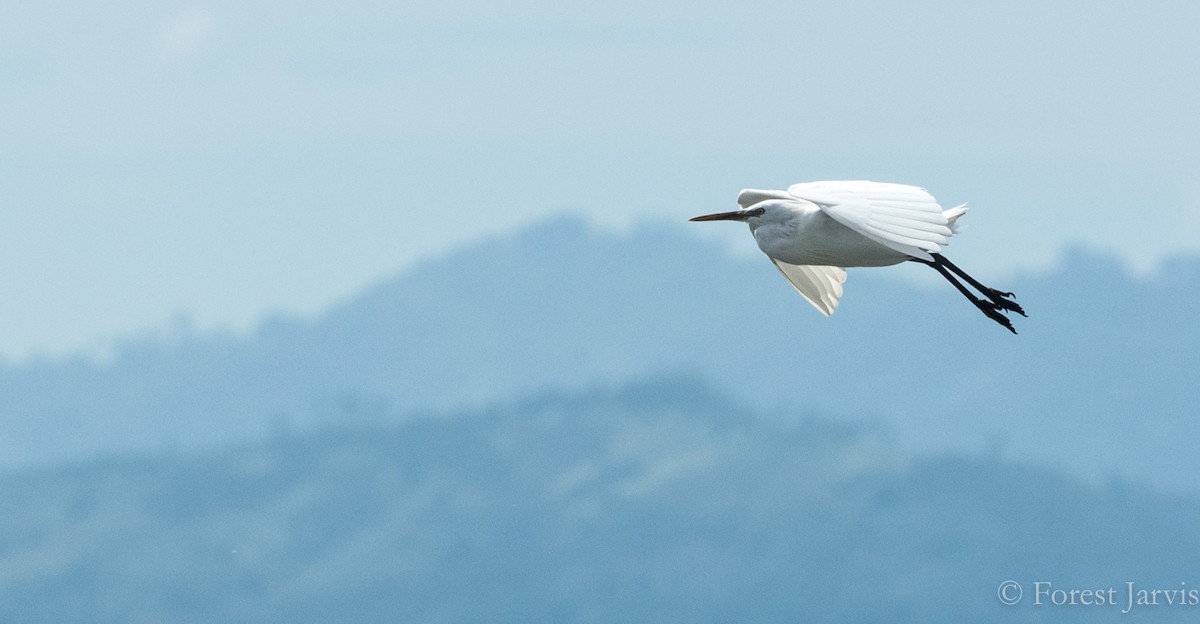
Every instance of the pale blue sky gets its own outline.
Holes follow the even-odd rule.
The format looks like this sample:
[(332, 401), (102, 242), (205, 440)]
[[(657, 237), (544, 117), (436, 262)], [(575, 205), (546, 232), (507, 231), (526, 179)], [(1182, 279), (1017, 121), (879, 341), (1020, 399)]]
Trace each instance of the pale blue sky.
[[(947, 204), (970, 201), (969, 230), (950, 248), (959, 262), (989, 276), (1049, 267), (1065, 245), (1081, 243), (1112, 250), (1145, 270), (1165, 255), (1200, 252), (1200, 36), (1200, 5), (1189, 2), (1102, 4), (915, 2), (574, 3), (561, 1), (324, 3), (263, 1), (177, 3), (118, 0), (107, 3), (6, 3), (0, 17), (0, 355), (101, 349), (115, 337), (167, 325), (182, 312), (203, 328), (245, 328), (270, 310), (307, 315), (425, 257), (565, 210), (605, 223), (628, 224), (640, 218), (671, 220), (728, 208), (741, 187), (777, 187), (813, 178), (868, 178), (924, 184)], [(741, 227), (709, 232), (751, 247)]]

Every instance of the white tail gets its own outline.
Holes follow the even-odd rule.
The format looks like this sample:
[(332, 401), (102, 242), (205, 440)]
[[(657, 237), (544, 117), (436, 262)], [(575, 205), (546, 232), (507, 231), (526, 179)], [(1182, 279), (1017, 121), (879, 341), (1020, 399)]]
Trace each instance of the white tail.
[(966, 202), (947, 210), (943, 211), (943, 215), (947, 218), (948, 222), (947, 224), (951, 231), (956, 234), (960, 231), (960, 227), (956, 223), (959, 218), (967, 212)]

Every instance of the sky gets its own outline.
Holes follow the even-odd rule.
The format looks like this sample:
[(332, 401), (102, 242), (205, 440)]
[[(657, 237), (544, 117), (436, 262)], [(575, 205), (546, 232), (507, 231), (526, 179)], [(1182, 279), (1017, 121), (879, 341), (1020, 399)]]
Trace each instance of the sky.
[[(969, 201), (968, 227), (947, 252), (982, 278), (1050, 269), (1068, 248), (1081, 245), (1109, 251), (1144, 273), (1172, 255), (1200, 253), (1200, 36), (1200, 4), (1188, 2), (1101, 3), (1097, 6), (1024, 0), (986, 5), (946, 1), (809, 3), (748, 0), (739, 3), (524, 0), (503, 3), (435, 1), (328, 3), (263, 0), (187, 3), (117, 0), (105, 3), (36, 2), (0, 4), (0, 342), (0, 357), (10, 360), (102, 352), (124, 337), (185, 326), (197, 331), (245, 331), (269, 313), (309, 316), (375, 282), (468, 243), (569, 211), (608, 227), (633, 227), (650, 220), (684, 223), (688, 216), (729, 209), (741, 187), (778, 188), (806, 180), (863, 178), (925, 185), (946, 205)], [(708, 229), (739, 250), (754, 250), (744, 228)]]

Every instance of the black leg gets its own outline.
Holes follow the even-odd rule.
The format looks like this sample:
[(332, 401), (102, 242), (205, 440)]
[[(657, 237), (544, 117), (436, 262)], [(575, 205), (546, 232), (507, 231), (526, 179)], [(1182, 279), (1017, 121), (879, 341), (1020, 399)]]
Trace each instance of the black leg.
[(940, 255), (934, 254), (935, 261), (928, 261), (914, 258), (913, 261), (928, 265), (935, 269), (965, 297), (989, 318), (1006, 328), (1013, 333), (1017, 333), (1009, 320), (1000, 312), (998, 304), (977, 298), (960, 282), (940, 260), (943, 259)]
[(1026, 316), (1025, 312), (1019, 304), (1011, 299), (1014, 295), (1010, 292), (1005, 292), (990, 288), (979, 282), (940, 254), (934, 253), (933, 256), (936, 262), (948, 268), (993, 302), (997, 307)]

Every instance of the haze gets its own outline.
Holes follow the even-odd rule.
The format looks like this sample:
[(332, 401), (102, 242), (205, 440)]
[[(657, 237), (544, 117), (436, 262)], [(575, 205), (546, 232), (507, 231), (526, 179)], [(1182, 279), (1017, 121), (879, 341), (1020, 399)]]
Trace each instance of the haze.
[[(363, 2), (336, 6), (310, 2), (112, 3), (9, 3), (0, 22), (0, 111), (4, 164), (0, 171), (0, 351), (5, 357), (103, 351), (117, 338), (182, 322), (206, 329), (248, 329), (271, 310), (310, 316), (372, 282), (460, 245), (567, 210), (608, 226), (680, 218), (730, 208), (739, 189), (829, 178), (866, 178), (924, 184), (946, 203), (971, 202), (970, 229), (952, 250), (959, 262), (990, 278), (1052, 267), (1066, 244), (1082, 243), (1112, 251), (1144, 273), (1164, 257), (1200, 249), (1200, 148), (1197, 4), (1182, 2), (1080, 8), (1074, 3), (1012, 2), (983, 9), (954, 2), (880, 3), (571, 3), (533, 2)], [(738, 249), (750, 249), (748, 236), (721, 231)]]

